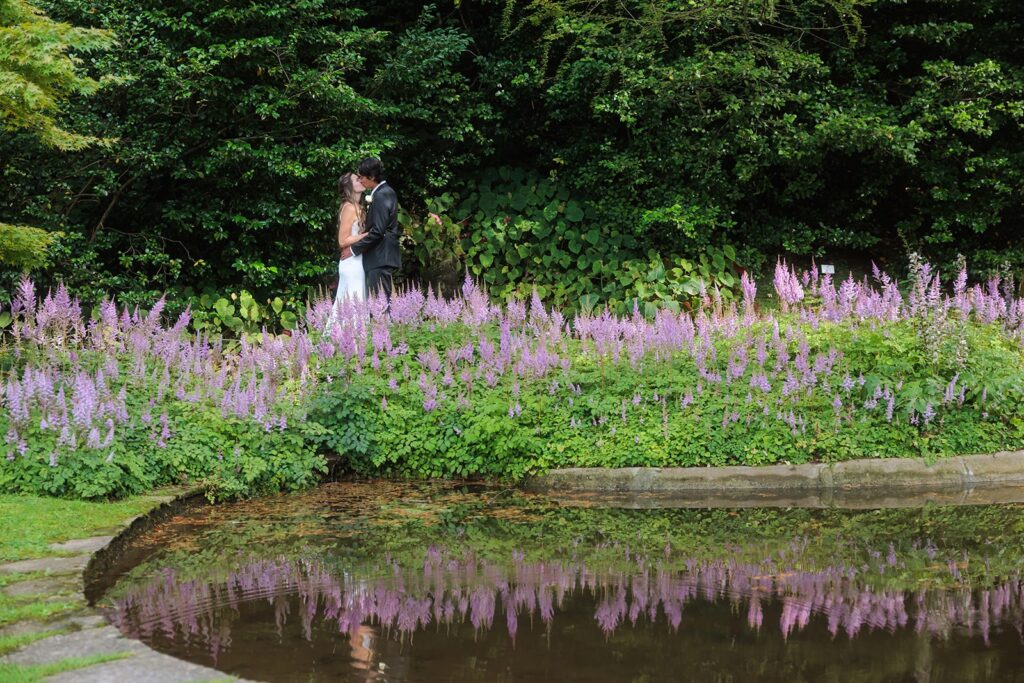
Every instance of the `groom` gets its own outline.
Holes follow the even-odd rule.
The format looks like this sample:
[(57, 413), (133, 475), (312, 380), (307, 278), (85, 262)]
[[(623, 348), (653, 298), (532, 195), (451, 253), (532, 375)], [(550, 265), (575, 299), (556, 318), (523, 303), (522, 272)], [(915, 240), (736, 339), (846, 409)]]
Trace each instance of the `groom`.
[(371, 191), (367, 199), (368, 205), (365, 227), (366, 236), (351, 246), (351, 253), (357, 255), (362, 254), (368, 295), (372, 296), (382, 291), (389, 302), (393, 291), (393, 277), (402, 264), (399, 244), (400, 230), (397, 219), (398, 205), (396, 193), (386, 182), (382, 162), (376, 158), (366, 158), (360, 162), (356, 174), (362, 185)]

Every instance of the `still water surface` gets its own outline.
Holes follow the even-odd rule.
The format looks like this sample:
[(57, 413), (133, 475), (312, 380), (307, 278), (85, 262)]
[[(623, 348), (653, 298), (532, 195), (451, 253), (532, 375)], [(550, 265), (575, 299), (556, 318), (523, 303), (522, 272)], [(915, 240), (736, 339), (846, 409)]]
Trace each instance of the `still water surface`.
[(189, 510), (138, 539), (119, 566), (101, 580), (102, 604), (114, 625), (160, 651), (253, 680), (278, 681), (1024, 681), (1024, 506), (999, 505), (887, 510), (727, 509), (615, 509), (562, 504), (541, 496), (481, 487), (338, 483), (306, 493)]

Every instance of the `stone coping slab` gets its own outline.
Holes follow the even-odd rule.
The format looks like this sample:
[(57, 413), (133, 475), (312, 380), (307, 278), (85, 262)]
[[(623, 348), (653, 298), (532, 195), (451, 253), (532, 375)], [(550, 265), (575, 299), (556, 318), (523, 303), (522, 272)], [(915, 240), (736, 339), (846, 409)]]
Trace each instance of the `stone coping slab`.
[(113, 626), (104, 625), (56, 636), (33, 643), (10, 655), (5, 660), (11, 663), (26, 665), (51, 663), (67, 659), (103, 655), (124, 655), (124, 658), (51, 676), (46, 680), (85, 683), (117, 683), (127, 681), (182, 683), (189, 681), (233, 680), (225, 674), (153, 651), (141, 642), (125, 638)]
[(1024, 484), (1001, 486), (985, 486), (968, 490), (928, 491), (908, 490), (904, 491), (863, 489), (855, 490), (779, 490), (636, 492), (546, 491), (545, 496), (563, 505), (581, 507), (606, 507), (630, 509), (705, 508), (825, 508), (859, 510), (886, 508), (917, 508), (933, 505), (955, 506), (1024, 503)]
[(870, 506), (887, 506), (907, 497), (907, 493), (935, 494), (937, 501), (965, 501), (967, 497), (954, 495), (985, 488), (1002, 488), (1008, 502), (1019, 502), (1024, 496), (1024, 450), (992, 454), (949, 457), (932, 462), (921, 459), (871, 459), (799, 465), (737, 466), (694, 468), (571, 468), (554, 470), (525, 480), (524, 487), (529, 490), (556, 494), (653, 494), (688, 497), (695, 501), (720, 496), (759, 505), (770, 499), (806, 499), (812, 493), (820, 506), (828, 506), (837, 500), (862, 498), (873, 501)]
[(54, 543), (49, 545), (50, 549), (58, 552), (77, 553), (93, 553), (108, 545), (115, 538), (112, 536), (98, 536), (89, 538), (75, 539), (60, 543)]

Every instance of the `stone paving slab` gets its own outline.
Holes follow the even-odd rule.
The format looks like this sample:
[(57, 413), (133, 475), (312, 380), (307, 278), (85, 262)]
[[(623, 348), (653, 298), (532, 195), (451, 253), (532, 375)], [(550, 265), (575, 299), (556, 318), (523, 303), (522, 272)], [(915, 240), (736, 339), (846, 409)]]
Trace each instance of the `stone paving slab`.
[(55, 557), (26, 560), (0, 565), (0, 574), (7, 574), (37, 572), (47, 572), (53, 574), (80, 574), (89, 562), (90, 555), (78, 555), (67, 557)]
[(58, 552), (81, 553), (93, 553), (101, 549), (107, 545), (113, 540), (114, 536), (98, 536), (90, 538), (75, 539), (60, 543), (49, 544), (49, 548)]
[(47, 683), (125, 683), (129, 682), (150, 683), (175, 683), (225, 681), (239, 681), (220, 672), (189, 663), (149, 650), (148, 652), (136, 654), (128, 658), (56, 675), (46, 678)]
[(194, 681), (227, 680), (228, 676), (220, 672), (155, 652), (140, 642), (125, 638), (112, 626), (103, 625), (38, 641), (5, 658), (7, 662), (24, 665), (53, 663), (67, 659), (100, 655), (127, 654), (126, 658), (48, 677), (46, 681), (63, 681), (69, 683), (121, 683), (127, 681), (145, 681), (149, 683), (174, 683)]
[(78, 577), (71, 576), (55, 577), (57, 576), (16, 582), (4, 587), (3, 593), (10, 597), (43, 596), (49, 596), (72, 593), (76, 593), (81, 590), (81, 583)]
[(29, 620), (17, 622), (8, 625), (0, 629), (0, 637), (13, 637), (55, 631), (72, 631), (89, 628), (94, 628), (106, 625), (106, 618), (89, 608), (82, 613), (73, 616), (53, 619), (45, 621)]
[(12, 623), (0, 628), (0, 638), (16, 637), (30, 635), (52, 631), (64, 630), (68, 626), (60, 620), (51, 622), (38, 621), (34, 620), (25, 620)]
[(71, 658), (138, 652), (136, 646), (145, 647), (139, 642), (123, 638), (113, 626), (101, 626), (59, 635), (32, 643), (6, 657), (5, 661), (16, 664), (27, 665), (49, 664)]

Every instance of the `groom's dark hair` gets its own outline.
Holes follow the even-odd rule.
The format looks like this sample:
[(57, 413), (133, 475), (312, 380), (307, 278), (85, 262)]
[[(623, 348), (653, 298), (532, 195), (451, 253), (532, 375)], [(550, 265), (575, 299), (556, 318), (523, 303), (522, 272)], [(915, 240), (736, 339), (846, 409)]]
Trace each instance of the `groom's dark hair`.
[(382, 162), (377, 158), (369, 157), (362, 160), (359, 164), (357, 171), (358, 175), (371, 178), (376, 182), (381, 182), (384, 178), (384, 168)]

